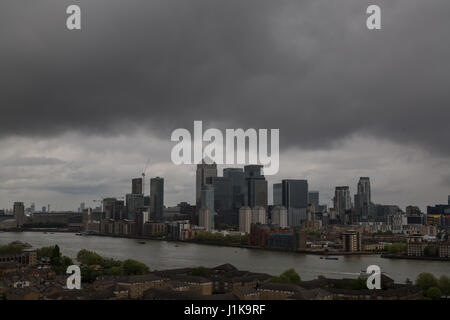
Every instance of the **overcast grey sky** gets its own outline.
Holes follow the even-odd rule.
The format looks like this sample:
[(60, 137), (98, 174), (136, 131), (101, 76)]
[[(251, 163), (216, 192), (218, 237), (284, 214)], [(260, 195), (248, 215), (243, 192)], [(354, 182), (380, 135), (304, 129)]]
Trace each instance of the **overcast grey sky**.
[[(179, 127), (192, 128), (193, 120), (204, 120), (205, 126), (224, 128), (280, 128), (281, 169), (278, 175), (268, 178), (271, 183), (284, 178), (308, 178), (310, 187), (321, 192), (321, 202), (329, 203), (335, 185), (349, 185), (354, 194), (359, 176), (371, 176), (373, 200), (378, 203), (406, 205), (415, 204), (424, 209), (427, 204), (445, 203), (450, 192), (450, 95), (449, 91), (450, 75), (450, 2), (446, 0), (279, 0), (88, 0), (56, 1), (1, 0), (0, 6), (0, 207), (10, 208), (14, 201), (34, 202), (40, 207), (49, 203), (56, 209), (76, 209), (81, 200), (92, 206), (92, 200), (109, 195), (121, 197), (129, 191), (132, 177), (139, 176), (147, 156), (152, 159), (147, 175), (165, 177), (167, 205), (194, 200), (195, 167), (175, 166), (170, 162), (170, 132)], [(68, 31), (65, 27), (66, 7), (77, 3), (82, 9), (82, 31)], [(379, 4), (382, 11), (382, 31), (368, 31), (365, 25), (368, 4)]]

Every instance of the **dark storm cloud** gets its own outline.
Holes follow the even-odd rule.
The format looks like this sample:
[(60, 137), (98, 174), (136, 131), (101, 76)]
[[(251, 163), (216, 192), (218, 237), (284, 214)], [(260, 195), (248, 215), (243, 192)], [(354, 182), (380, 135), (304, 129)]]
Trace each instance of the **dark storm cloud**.
[[(282, 147), (324, 148), (356, 133), (372, 135), (399, 143), (410, 143), (446, 154), (450, 153), (448, 121), (449, 117), (450, 47), (448, 40), (450, 28), (450, 2), (446, 0), (419, 0), (375, 1), (382, 7), (382, 31), (368, 31), (365, 26), (367, 1), (291, 0), (272, 1), (266, 0), (156, 0), (141, 1), (135, 0), (44, 1), (2, 0), (0, 14), (1, 67), (0, 90), (0, 137), (13, 136), (57, 135), (72, 130), (88, 134), (117, 134), (145, 128), (169, 140), (169, 133), (178, 126), (191, 127), (193, 120), (203, 120), (211, 124), (228, 127), (280, 128)], [(79, 32), (65, 30), (65, 7), (75, 3), (81, 5), (83, 30)]]

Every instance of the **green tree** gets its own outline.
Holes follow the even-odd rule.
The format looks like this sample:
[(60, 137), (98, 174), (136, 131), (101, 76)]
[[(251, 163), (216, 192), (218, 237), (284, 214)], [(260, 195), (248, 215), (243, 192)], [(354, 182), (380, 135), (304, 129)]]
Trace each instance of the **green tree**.
[(424, 255), (430, 257), (438, 256), (438, 249), (434, 246), (426, 246), (424, 249)]
[(297, 272), (293, 269), (292, 268), (283, 272), (280, 276), (276, 277), (273, 277), (268, 281), (278, 283), (282, 283), (297, 284), (301, 282), (301, 279)]
[(124, 275), (141, 275), (149, 273), (149, 268), (144, 264), (138, 261), (130, 259), (128, 259), (123, 262), (122, 266)]
[(194, 268), (191, 272), (190, 274), (193, 276), (206, 276), (207, 272), (207, 269), (205, 267), (201, 266), (200, 267)]
[(96, 253), (85, 249), (83, 249), (78, 252), (77, 256), (77, 260), (82, 264), (87, 265), (100, 265), (104, 266), (105, 260), (103, 257)]
[(437, 287), (430, 287), (426, 292), (426, 297), (427, 297), (433, 300), (439, 300), (441, 298), (442, 294), (441, 290)]
[(443, 275), (439, 278), (438, 282), (438, 286), (442, 292), (442, 294), (446, 296), (450, 295), (450, 279), (448, 276), (444, 275)]
[(6, 255), (21, 254), (23, 251), (23, 246), (18, 244), (8, 244), (10, 245), (0, 246), (0, 255)]
[(438, 283), (436, 278), (433, 274), (424, 272), (419, 274), (416, 280), (416, 285), (425, 291), (431, 287), (437, 287)]

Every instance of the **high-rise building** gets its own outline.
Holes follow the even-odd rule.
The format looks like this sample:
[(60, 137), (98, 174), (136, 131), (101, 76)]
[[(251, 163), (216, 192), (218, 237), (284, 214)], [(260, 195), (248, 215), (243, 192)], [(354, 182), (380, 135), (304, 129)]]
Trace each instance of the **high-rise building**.
[(319, 191), (308, 191), (308, 204), (314, 206), (314, 211), (317, 212), (319, 211)]
[(16, 221), (17, 227), (22, 227), (25, 221), (25, 210), (24, 203), (22, 202), (15, 202), (13, 208), (14, 218)]
[(143, 192), (143, 183), (142, 178), (135, 178), (133, 179), (132, 180), (132, 194), (142, 194)]
[(239, 231), (242, 232), (246, 233), (250, 233), (250, 231), (252, 220), (252, 210), (250, 207), (244, 206), (246, 207), (241, 207), (239, 210)]
[(114, 219), (113, 214), (115, 202), (118, 200), (115, 198), (104, 198), (103, 201), (103, 210), (105, 213), (105, 219)]
[(276, 206), (282, 206), (282, 184), (280, 183), (275, 183), (277, 184), (273, 184), (273, 205)]
[(205, 228), (206, 231), (210, 232), (213, 228), (213, 216), (212, 211), (208, 208), (207, 208), (204, 207), (199, 209), (199, 226)]
[(127, 217), (128, 220), (130, 220), (134, 221), (136, 217), (136, 214), (138, 210), (144, 207), (144, 198), (142, 194), (127, 194), (126, 197)]
[(371, 192), (370, 177), (360, 177), (357, 187), (357, 193), (354, 197), (355, 205), (355, 213), (358, 220), (362, 221), (366, 221), (373, 220), (373, 216), (374, 210), (371, 200)]
[(214, 188), (212, 185), (208, 184), (204, 184), (201, 189), (201, 199), (200, 208), (204, 208), (209, 209), (214, 212)]
[(225, 168), (223, 171), (223, 177), (231, 180), (232, 188), (232, 204), (233, 210), (237, 211), (241, 207), (245, 205), (246, 201), (245, 194), (246, 196), (246, 187), (244, 171), (242, 168)]
[(149, 212), (144, 210), (142, 208), (137, 211), (135, 221), (135, 230), (137, 235), (139, 236), (143, 236), (144, 234), (145, 222), (146, 224), (149, 220)]
[(217, 177), (217, 166), (215, 163), (211, 164), (206, 164), (203, 160), (201, 164), (197, 164), (196, 177), (196, 203), (197, 207), (200, 207), (201, 201), (201, 194), (202, 186), (206, 184), (207, 182), (207, 178), (212, 177)]
[(266, 180), (262, 172), (263, 165), (248, 165), (244, 167), (244, 171), (246, 183), (246, 191), (247, 205), (251, 208), (259, 206), (267, 207), (268, 203), (268, 185)]
[(213, 186), (214, 202), (214, 206), (213, 210), (221, 217), (223, 223), (232, 224), (237, 224), (237, 221), (234, 221), (232, 213), (233, 211), (233, 188), (231, 179), (224, 177), (208, 177), (206, 186), (207, 185)]
[(336, 216), (336, 219), (344, 219), (347, 210), (350, 210), (352, 207), (350, 194), (350, 190), (348, 186), (337, 186), (335, 189), (334, 203), (334, 207)]
[(282, 181), (282, 205), (288, 209), (291, 208), (308, 208), (308, 184), (307, 180), (299, 180), (287, 179)]
[(448, 205), (450, 205), (450, 195), (448, 195)]
[(252, 208), (252, 222), (250, 223), (257, 224), (265, 224), (267, 223), (266, 214), (266, 209), (263, 207), (260, 206)]
[(160, 221), (163, 219), (164, 205), (164, 179), (159, 177), (155, 177), (150, 180), (150, 215), (152, 220)]
[(287, 228), (288, 224), (288, 215), (287, 210), (285, 207), (279, 206), (273, 206), (272, 209), (270, 213), (271, 217), (271, 224), (273, 225), (277, 225), (281, 228)]

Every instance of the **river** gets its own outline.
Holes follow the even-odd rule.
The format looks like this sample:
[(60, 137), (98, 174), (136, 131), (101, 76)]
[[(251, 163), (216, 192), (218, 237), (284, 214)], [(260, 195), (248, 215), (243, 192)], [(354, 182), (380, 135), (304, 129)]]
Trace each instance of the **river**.
[(377, 265), (397, 282), (405, 282), (406, 278), (414, 280), (420, 272), (429, 272), (438, 277), (443, 274), (450, 276), (450, 262), (394, 259), (383, 259), (379, 255), (349, 256), (340, 256), (338, 260), (326, 260), (317, 255), (303, 254), (287, 252), (278, 252), (261, 250), (205, 245), (190, 243), (147, 240), (145, 244), (140, 244), (136, 239), (117, 238), (97, 236), (77, 236), (73, 233), (57, 233), (47, 234), (40, 232), (0, 232), (0, 245), (4, 245), (16, 240), (30, 243), (35, 248), (58, 244), (63, 254), (74, 258), (80, 249), (85, 249), (97, 252), (103, 256), (123, 260), (129, 258), (141, 261), (148, 265), (151, 270), (159, 270), (176, 268), (202, 266), (211, 267), (226, 263), (230, 263), (239, 269), (278, 275), (286, 269), (293, 268), (297, 271), (303, 280), (315, 279), (319, 275), (335, 278), (355, 278), (361, 270), (365, 270), (370, 265)]

